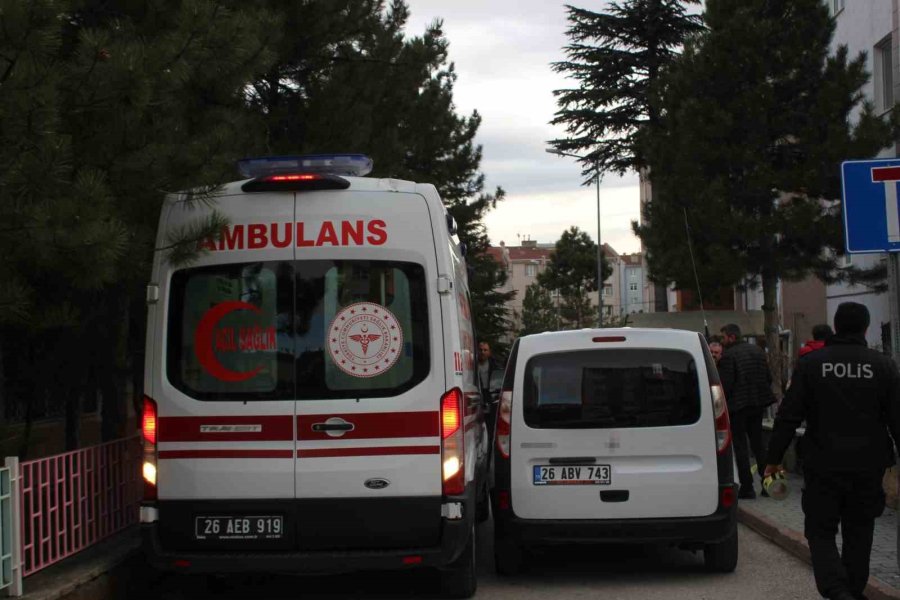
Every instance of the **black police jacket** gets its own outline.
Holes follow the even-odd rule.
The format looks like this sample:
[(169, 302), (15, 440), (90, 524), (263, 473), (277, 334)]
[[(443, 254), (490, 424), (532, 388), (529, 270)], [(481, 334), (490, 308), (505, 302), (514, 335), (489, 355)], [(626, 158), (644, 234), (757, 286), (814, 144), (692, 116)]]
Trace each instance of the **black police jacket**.
[(811, 469), (819, 471), (853, 471), (882, 469), (893, 463), (893, 446), (890, 435), (897, 441), (900, 431), (900, 374), (890, 358), (868, 348), (863, 337), (833, 336), (823, 349), (807, 354), (797, 362), (789, 387), (777, 415), (769, 448), (767, 464), (780, 464), (797, 428), (805, 420), (807, 424), (801, 447), (804, 464)]

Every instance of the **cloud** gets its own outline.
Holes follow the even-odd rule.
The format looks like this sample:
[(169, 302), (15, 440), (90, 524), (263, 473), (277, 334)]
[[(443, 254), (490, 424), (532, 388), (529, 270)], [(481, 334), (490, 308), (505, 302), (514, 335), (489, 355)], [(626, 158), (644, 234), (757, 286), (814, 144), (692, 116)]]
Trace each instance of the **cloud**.
[[(497, 245), (501, 240), (510, 245), (518, 245), (521, 239), (529, 238), (542, 243), (554, 243), (566, 229), (574, 225), (585, 231), (596, 241), (597, 221), (596, 191), (592, 188), (573, 190), (565, 194), (545, 193), (511, 195), (488, 214), (485, 220), (492, 244)], [(639, 186), (610, 187), (601, 186), (601, 209), (602, 241), (609, 244), (620, 253), (640, 251), (640, 241), (631, 233), (631, 221), (637, 218), (639, 201)]]
[[(550, 63), (564, 59), (567, 23), (564, 4), (542, 0), (521, 0), (515, 3), (477, 0), (409, 0), (411, 16), (407, 30), (409, 35), (418, 35), (436, 18), (443, 18), (443, 30), (450, 44), (449, 57), (455, 64), (458, 77), (453, 96), (458, 113), (468, 114), (477, 109), (483, 119), (476, 142), (483, 146), (482, 170), (486, 176), (487, 190), (502, 185), (508, 196), (485, 220), (493, 242), (517, 243), (516, 234), (554, 243), (564, 229), (574, 224), (596, 236), (596, 193), (594, 187), (582, 187), (581, 169), (576, 160), (546, 154), (547, 140), (565, 137), (564, 129), (548, 124), (558, 108), (552, 90), (574, 86), (572, 81), (553, 71)], [(621, 252), (638, 250), (641, 242), (631, 234), (630, 221), (639, 218), (638, 177), (632, 173), (624, 177), (606, 176), (601, 185), (603, 240)]]

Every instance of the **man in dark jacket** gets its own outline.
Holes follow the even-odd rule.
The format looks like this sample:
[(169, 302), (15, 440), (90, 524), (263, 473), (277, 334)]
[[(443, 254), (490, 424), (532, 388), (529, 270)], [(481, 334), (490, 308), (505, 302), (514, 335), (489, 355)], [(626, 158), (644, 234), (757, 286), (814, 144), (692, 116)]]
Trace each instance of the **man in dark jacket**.
[[(766, 474), (776, 472), (798, 426), (805, 420), (807, 424), (802, 441), (805, 483), (802, 500), (805, 517), (805, 534), (809, 543), (817, 588), (822, 595), (833, 600), (861, 599), (868, 579), (875, 518), (884, 510), (883, 471), (894, 462), (894, 443), (900, 434), (900, 375), (890, 358), (867, 348), (865, 338), (870, 319), (868, 309), (862, 304), (847, 302), (839, 305), (834, 318), (835, 335), (828, 340), (824, 348), (799, 359), (786, 395), (777, 415), (768, 452)], [(839, 523), (843, 540), (842, 555), (838, 553), (835, 538)]]
[(764, 465), (762, 434), (762, 421), (764, 408), (776, 401), (771, 388), (772, 380), (765, 352), (755, 344), (750, 344), (742, 340), (740, 328), (734, 323), (721, 328), (725, 350), (718, 366), (720, 377), (727, 402), (733, 437), (734, 448), (740, 482), (739, 499), (752, 499), (756, 497), (750, 465), (749, 448), (753, 452), (761, 478)]

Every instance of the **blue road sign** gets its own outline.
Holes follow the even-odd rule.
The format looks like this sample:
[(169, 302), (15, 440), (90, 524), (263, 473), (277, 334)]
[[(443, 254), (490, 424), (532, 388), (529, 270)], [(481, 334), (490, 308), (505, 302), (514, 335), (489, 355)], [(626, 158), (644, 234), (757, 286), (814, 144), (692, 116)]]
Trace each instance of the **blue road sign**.
[(900, 159), (883, 159), (881, 160), (847, 161), (842, 164), (843, 210), (846, 249), (848, 253), (865, 253), (900, 252), (900, 210), (898, 210), (898, 183), (900, 183)]

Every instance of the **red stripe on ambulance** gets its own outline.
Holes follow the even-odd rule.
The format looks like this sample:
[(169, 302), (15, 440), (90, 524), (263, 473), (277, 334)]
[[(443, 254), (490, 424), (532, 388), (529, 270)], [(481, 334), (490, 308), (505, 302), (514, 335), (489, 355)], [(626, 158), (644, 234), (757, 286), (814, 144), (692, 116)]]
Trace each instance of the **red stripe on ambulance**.
[[(293, 441), (294, 436), (292, 415), (278, 415), (254, 416), (245, 416), (167, 417), (160, 417), (158, 427), (160, 442), (244, 441)], [(220, 426), (218, 431), (212, 431), (216, 426)], [(235, 430), (228, 431), (229, 426)], [(203, 431), (205, 425), (207, 431)]]
[(215, 459), (234, 458), (257, 459), (280, 458), (293, 458), (293, 452), (289, 450), (263, 449), (193, 449), (189, 450), (161, 450), (158, 455), (158, 459)]
[(423, 455), (440, 454), (440, 446), (393, 446), (391, 447), (371, 447), (308, 449), (303, 449), (297, 451), (298, 458), (354, 457), (365, 456), (408, 455)]
[[(434, 437), (439, 436), (439, 411), (413, 412), (363, 413), (341, 414), (302, 415), (298, 417), (298, 437), (301, 441), (315, 440), (395, 438)], [(339, 418), (353, 425), (353, 429), (345, 432), (338, 438), (330, 436), (327, 431), (314, 431), (312, 426), (332, 418)]]

